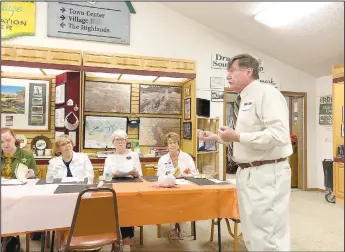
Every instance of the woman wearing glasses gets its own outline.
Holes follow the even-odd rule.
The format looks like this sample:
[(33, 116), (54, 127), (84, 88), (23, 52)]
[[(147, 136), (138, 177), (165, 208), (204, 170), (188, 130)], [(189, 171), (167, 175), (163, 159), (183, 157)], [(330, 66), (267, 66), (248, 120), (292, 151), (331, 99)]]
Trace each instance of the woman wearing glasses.
[(47, 177), (52, 175), (54, 179), (61, 179), (67, 177), (73, 177), (82, 179), (94, 177), (94, 172), (93, 167), (89, 158), (86, 153), (73, 152), (73, 143), (71, 137), (67, 135), (60, 135), (55, 141), (54, 150), (56, 157), (52, 158), (49, 162), (47, 173)]
[[(127, 133), (121, 130), (116, 130), (112, 136), (112, 141), (115, 148), (115, 154), (110, 155), (106, 158), (104, 167), (103, 176), (106, 176), (106, 174), (111, 174), (113, 178), (120, 177), (138, 177), (142, 176), (142, 171), (139, 156), (137, 153), (127, 149), (126, 147), (128, 138)], [(121, 227), (121, 233), (123, 241), (123, 251), (126, 252), (130, 251), (130, 240), (134, 235), (134, 227)]]

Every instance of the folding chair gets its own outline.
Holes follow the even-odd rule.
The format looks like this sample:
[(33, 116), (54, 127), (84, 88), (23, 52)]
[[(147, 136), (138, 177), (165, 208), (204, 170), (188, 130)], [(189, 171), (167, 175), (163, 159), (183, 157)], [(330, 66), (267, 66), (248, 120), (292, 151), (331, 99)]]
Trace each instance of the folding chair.
[[(91, 188), (83, 191), (79, 194), (76, 205), (70, 231), (68, 233), (68, 238), (65, 234), (65, 247), (64, 251), (67, 252), (74, 249), (95, 249), (112, 244), (112, 251), (115, 251), (115, 242), (119, 240), (120, 251), (122, 251), (122, 240), (119, 223), (118, 209), (116, 193), (112, 188)], [(102, 215), (96, 214), (98, 211), (102, 211)], [(87, 193), (93, 193), (90, 195), (84, 195)]]

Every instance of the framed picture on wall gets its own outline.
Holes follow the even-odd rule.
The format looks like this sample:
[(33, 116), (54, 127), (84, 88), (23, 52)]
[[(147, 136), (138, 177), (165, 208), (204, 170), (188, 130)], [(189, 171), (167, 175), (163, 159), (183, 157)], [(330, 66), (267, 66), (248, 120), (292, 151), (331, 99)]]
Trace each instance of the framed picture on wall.
[(213, 89), (224, 89), (225, 85), (225, 79), (221, 77), (210, 77), (210, 88)]
[(66, 101), (65, 94), (66, 90), (66, 86), (64, 82), (63, 84), (57, 85), (56, 84), (55, 91), (55, 104), (58, 105), (64, 104)]
[(186, 139), (192, 139), (192, 122), (183, 122), (183, 138)]
[(120, 113), (131, 113), (131, 84), (96, 81), (85, 81), (85, 97), (84, 101), (85, 107), (85, 111), (89, 112)]
[(127, 132), (127, 117), (100, 116), (85, 116), (84, 121), (84, 148), (101, 149), (114, 148), (112, 141), (112, 135), (114, 131), (119, 129)]
[(181, 133), (181, 119), (177, 118), (159, 118), (147, 117), (145, 118), (141, 117), (140, 120), (139, 136), (139, 140), (140, 146), (165, 146), (164, 141), (166, 134), (170, 132), (176, 132), (180, 137)]
[(139, 90), (140, 88), (139, 95), (139, 113), (148, 114), (167, 114), (180, 115), (182, 112), (182, 86), (154, 85), (147, 85), (141, 84)]
[(22, 79), (8, 78), (1, 78), (1, 127), (5, 126), (17, 130), (33, 130), (46, 131), (50, 130), (50, 89), (51, 85), (49, 80)]
[(222, 91), (218, 91), (212, 90), (211, 93), (211, 101), (214, 102), (223, 102), (224, 94), (224, 92)]
[(186, 98), (184, 101), (184, 119), (187, 120), (191, 120), (191, 98)]

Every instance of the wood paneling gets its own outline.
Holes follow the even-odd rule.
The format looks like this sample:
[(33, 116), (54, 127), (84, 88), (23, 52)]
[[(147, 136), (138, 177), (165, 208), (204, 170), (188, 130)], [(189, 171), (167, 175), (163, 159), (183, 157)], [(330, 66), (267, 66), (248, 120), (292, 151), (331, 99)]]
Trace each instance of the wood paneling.
[(74, 65), (81, 66), (82, 62), (82, 51), (50, 48), (37, 47), (29, 46), (9, 45), (3, 44), (1, 47), (1, 54), (2, 60), (22, 61), (27, 62), (33, 62), (51, 64), (59, 64)]
[(83, 52), (83, 66), (97, 67), (127, 69), (141, 70), (152, 71), (171, 72), (188, 73), (196, 73), (195, 61), (191, 61), (165, 58), (140, 56), (133, 55), (113, 54), (107, 54), (95, 52)]

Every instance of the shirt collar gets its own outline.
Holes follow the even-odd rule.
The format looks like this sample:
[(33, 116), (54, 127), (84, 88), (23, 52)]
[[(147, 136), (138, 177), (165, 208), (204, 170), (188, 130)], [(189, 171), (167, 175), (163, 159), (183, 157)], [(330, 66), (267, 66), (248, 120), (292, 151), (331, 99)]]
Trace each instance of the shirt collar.
[(240, 93), (241, 99), (243, 99), (249, 94), (253, 91), (256, 85), (256, 84), (260, 84), (259, 80), (254, 80), (244, 88)]

